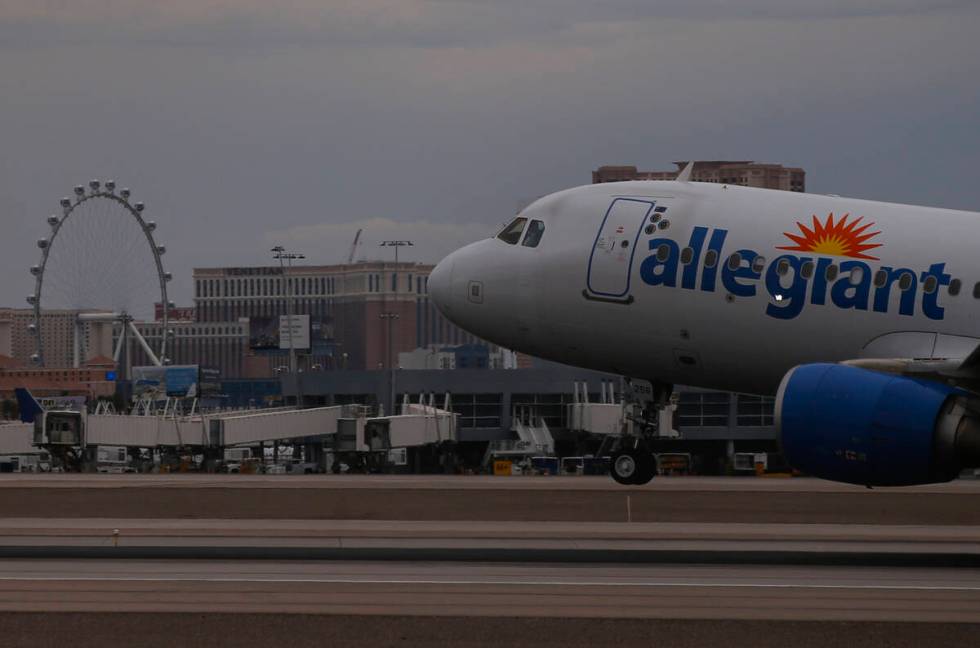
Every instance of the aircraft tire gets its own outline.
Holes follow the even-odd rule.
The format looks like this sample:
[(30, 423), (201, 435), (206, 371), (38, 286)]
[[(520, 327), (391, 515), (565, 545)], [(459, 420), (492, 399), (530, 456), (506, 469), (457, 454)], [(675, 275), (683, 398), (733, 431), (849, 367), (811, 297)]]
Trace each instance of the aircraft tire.
[(636, 473), (637, 465), (633, 453), (627, 450), (621, 450), (612, 456), (612, 460), (609, 465), (609, 473), (616, 482), (625, 486), (631, 486), (633, 483), (633, 477)]
[(656, 460), (652, 453), (644, 449), (640, 448), (632, 451), (636, 458), (637, 465), (637, 469), (633, 476), (632, 485), (642, 485), (650, 482), (654, 477), (656, 473)]
[(632, 486), (650, 481), (650, 476), (643, 480), (647, 466), (644, 459), (645, 453), (635, 450), (621, 450), (612, 456), (612, 462), (609, 466), (609, 473), (616, 482), (625, 486)]

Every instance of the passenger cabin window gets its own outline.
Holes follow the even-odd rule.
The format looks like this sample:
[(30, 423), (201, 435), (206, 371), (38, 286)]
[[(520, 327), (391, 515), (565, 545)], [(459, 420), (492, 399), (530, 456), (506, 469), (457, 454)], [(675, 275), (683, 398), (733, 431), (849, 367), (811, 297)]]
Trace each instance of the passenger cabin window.
[(523, 246), (532, 248), (537, 247), (543, 235), (545, 228), (544, 222), (537, 220), (532, 220), (528, 226), (526, 234), (522, 244)]
[(518, 243), (524, 230), (527, 219), (523, 217), (518, 217), (513, 221), (496, 237), (509, 244), (514, 245)]

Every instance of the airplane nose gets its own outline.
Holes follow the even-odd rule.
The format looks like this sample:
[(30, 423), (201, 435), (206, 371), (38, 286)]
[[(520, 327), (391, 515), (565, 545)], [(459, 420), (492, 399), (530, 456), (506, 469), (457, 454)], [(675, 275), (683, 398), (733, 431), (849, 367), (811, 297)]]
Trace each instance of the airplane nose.
[(451, 254), (439, 262), (429, 275), (428, 282), (428, 290), (431, 298), (435, 304), (444, 314), (448, 314), (451, 309), (451, 294), (452, 276), (455, 254)]

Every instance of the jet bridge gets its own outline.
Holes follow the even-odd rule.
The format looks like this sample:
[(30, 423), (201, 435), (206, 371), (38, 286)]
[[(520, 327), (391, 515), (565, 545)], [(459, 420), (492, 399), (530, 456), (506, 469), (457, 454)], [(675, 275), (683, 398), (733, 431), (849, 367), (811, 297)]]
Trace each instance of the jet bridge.
[(451, 411), (448, 395), (443, 409), (434, 406), (434, 398), (430, 396), (427, 402), (421, 396), (418, 403), (409, 403), (406, 396), (399, 415), (376, 417), (370, 417), (362, 406), (344, 406), (350, 408), (338, 423), (335, 450), (343, 452), (363, 452), (387, 450), (457, 441), (458, 415)]
[[(457, 415), (450, 411), (448, 394), (444, 408), (436, 407), (432, 396), (415, 403), (404, 402), (400, 416), (371, 417), (371, 409), (356, 405), (349, 405), (301, 409), (247, 410), (180, 415), (177, 409), (165, 408), (163, 415), (145, 407), (140, 415), (90, 414), (85, 410), (37, 410), (31, 436), (34, 446), (48, 450), (67, 465), (81, 469), (97, 447), (160, 449), (196, 448), (200, 451), (228, 447), (280, 442), (310, 444), (314, 457), (324, 450), (354, 454), (383, 453), (386, 457), (391, 450), (436, 446), (457, 440)], [(380, 461), (382, 468), (388, 461), (384, 459)]]
[(532, 406), (521, 406), (513, 408), (512, 417), (512, 431), (516, 434), (517, 439), (490, 441), (484, 456), (483, 465), (487, 466), (496, 458), (524, 458), (544, 456), (554, 456), (554, 439), (550, 429), (543, 417), (537, 415)]
[(2, 423), (0, 426), (0, 455), (36, 454), (39, 450), (31, 444), (33, 427), (29, 424), (23, 423)]
[(399, 415), (372, 417), (363, 406), (348, 406), (360, 408), (338, 422), (337, 433), (333, 439), (331, 469), (339, 470), (344, 463), (350, 470), (379, 471), (414, 464), (416, 471), (429, 470), (445, 470), (446, 464), (445, 444), (454, 444), (458, 438), (458, 415), (451, 411), (450, 398), (447, 394), (443, 408), (436, 407), (434, 395), (420, 396), (418, 403), (410, 403), (406, 395)]
[[(568, 426), (570, 430), (579, 431), (606, 437), (633, 434), (634, 421), (638, 419), (638, 403), (631, 403), (621, 395), (617, 397), (612, 382), (602, 381), (599, 402), (590, 402), (588, 384), (584, 382), (574, 382), (574, 401), (568, 405)], [(674, 394), (667, 405), (658, 411), (657, 438), (678, 438), (679, 434), (673, 426), (673, 417), (678, 405)]]
[(34, 430), (34, 444), (40, 446), (78, 446), (107, 445), (143, 448), (166, 447), (216, 447), (320, 436), (334, 433), (343, 408), (339, 406), (297, 410), (226, 412), (189, 416), (173, 416), (90, 414), (85, 412), (53, 411), (44, 412), (37, 419)]
[(568, 405), (568, 413), (569, 429), (605, 436), (612, 435), (619, 435), (627, 421), (624, 402), (617, 400), (612, 382), (602, 381), (600, 403), (591, 403), (589, 397), (588, 384), (584, 382), (574, 382), (574, 392), (573, 403)]
[(208, 445), (215, 446), (230, 446), (271, 441), (280, 441), (296, 439), (309, 439), (336, 434), (338, 422), (343, 417), (348, 406), (333, 406), (307, 409), (269, 412), (254, 412), (230, 416), (220, 416), (211, 418), (207, 421)]

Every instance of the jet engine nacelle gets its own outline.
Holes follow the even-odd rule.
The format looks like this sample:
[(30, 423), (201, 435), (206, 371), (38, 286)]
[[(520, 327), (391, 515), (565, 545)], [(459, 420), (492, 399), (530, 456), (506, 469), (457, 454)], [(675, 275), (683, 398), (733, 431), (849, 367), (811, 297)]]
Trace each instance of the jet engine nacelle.
[(776, 422), (785, 458), (797, 470), (826, 479), (870, 486), (900, 486), (950, 481), (964, 468), (980, 466), (980, 408), (964, 392), (940, 383), (834, 364), (808, 364), (793, 368), (782, 380), (776, 397)]

